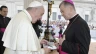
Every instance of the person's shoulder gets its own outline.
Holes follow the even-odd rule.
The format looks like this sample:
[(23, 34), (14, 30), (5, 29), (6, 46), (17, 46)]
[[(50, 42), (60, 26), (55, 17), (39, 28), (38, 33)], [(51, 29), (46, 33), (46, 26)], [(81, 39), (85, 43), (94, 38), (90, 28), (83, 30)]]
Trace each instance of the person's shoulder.
[(1, 17), (2, 17), (1, 13), (0, 16)]
[(5, 17), (8, 18), (12, 18), (10, 17)]
[(3, 17), (0, 13), (0, 19), (3, 19)]
[(10, 17), (6, 17), (8, 19), (12, 19)]
[(29, 21), (22, 19), (24, 20), (21, 20), (19, 25), (20, 27), (24, 27), (27, 28), (32, 26), (32, 25)]
[(80, 17), (76, 20), (75, 24), (75, 26), (76, 24), (75, 29), (77, 28), (78, 29), (84, 28), (88, 28), (88, 25), (86, 21), (81, 17)]
[(83, 18), (79, 16), (76, 22), (78, 25), (87, 25), (87, 23)]

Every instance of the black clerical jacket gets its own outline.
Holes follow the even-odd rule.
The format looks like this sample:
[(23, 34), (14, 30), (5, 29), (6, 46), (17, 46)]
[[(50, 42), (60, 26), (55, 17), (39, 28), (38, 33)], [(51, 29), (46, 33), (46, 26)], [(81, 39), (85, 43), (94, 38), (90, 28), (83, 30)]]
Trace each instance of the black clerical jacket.
[(4, 31), (6, 28), (10, 20), (10, 18), (6, 17), (4, 18), (0, 13), (0, 54), (3, 54), (5, 47), (3, 47), (3, 44), (2, 39)]
[(91, 37), (90, 36), (90, 30), (86, 22), (77, 14), (77, 15), (70, 19), (70, 22), (67, 28), (64, 33), (65, 35), (65, 39), (62, 44), (62, 51), (64, 51), (68, 53), (69, 54), (88, 54), (90, 42)]
[(0, 14), (0, 36), (2, 36), (4, 32), (2, 31), (1, 30), (2, 28), (6, 28), (10, 20), (10, 18), (9, 17), (5, 17), (5, 18)]

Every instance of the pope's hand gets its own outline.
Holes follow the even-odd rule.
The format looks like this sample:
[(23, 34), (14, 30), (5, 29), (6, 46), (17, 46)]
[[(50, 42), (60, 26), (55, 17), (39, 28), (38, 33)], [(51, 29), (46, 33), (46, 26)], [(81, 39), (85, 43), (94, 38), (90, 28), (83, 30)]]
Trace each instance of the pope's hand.
[(55, 43), (55, 45), (57, 48), (58, 50), (59, 48), (59, 44), (57, 43)]
[(45, 54), (49, 54), (51, 51), (52, 50), (46, 47), (45, 49), (44, 47)]
[(43, 44), (47, 44), (49, 42), (47, 40), (43, 39), (42, 39), (40, 43)]
[(63, 35), (63, 39), (61, 36), (59, 40), (59, 45), (63, 45), (62, 44), (65, 39), (65, 35)]

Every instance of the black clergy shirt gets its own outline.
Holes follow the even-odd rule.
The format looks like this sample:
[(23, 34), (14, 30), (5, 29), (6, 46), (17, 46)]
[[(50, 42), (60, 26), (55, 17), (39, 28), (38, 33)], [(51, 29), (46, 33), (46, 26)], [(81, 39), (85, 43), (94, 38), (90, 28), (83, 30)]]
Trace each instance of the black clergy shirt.
[(76, 15), (68, 21), (70, 21), (70, 22), (67, 28), (64, 33), (65, 35), (65, 39), (62, 44), (62, 51), (64, 51), (68, 53), (69, 54), (88, 54), (90, 42), (91, 37), (90, 36), (90, 30), (85, 20), (82, 19), (79, 15), (78, 13), (77, 15)]
[(6, 28), (10, 20), (10, 18), (8, 17), (3, 17), (0, 13), (0, 54), (3, 54), (5, 47), (4, 48), (2, 39), (4, 31)]

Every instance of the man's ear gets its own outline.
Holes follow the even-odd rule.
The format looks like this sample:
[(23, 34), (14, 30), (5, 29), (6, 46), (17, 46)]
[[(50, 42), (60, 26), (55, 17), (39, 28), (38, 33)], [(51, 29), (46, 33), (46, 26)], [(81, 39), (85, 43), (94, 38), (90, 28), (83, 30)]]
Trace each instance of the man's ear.
[(70, 6), (70, 10), (71, 12), (74, 8), (75, 7)]
[(73, 7), (69, 6), (69, 10), (71, 13), (72, 8)]

